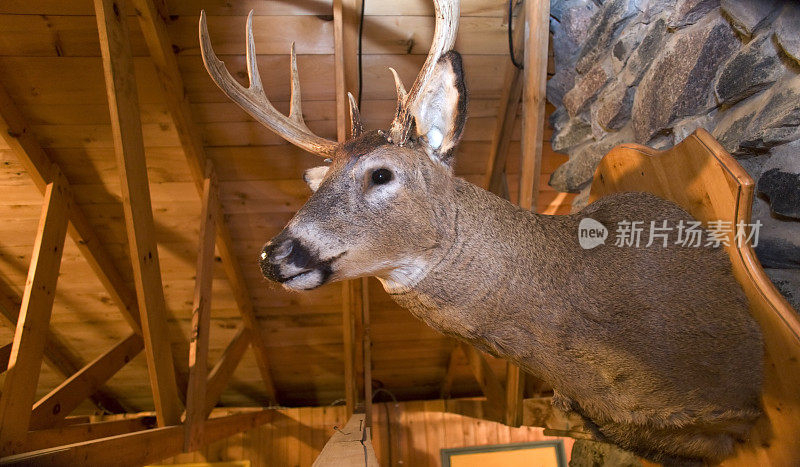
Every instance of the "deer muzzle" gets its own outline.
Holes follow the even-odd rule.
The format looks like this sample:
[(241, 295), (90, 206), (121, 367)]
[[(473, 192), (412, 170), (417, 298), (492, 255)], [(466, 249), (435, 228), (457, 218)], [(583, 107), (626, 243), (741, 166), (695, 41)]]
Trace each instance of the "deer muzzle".
[(332, 264), (336, 257), (324, 260), (320, 258), (318, 254), (307, 247), (297, 238), (287, 238), (280, 235), (264, 245), (259, 257), (259, 263), (261, 271), (264, 277), (270, 280), (281, 283), (284, 287), (295, 290), (307, 290), (315, 288), (327, 282), (332, 273)]

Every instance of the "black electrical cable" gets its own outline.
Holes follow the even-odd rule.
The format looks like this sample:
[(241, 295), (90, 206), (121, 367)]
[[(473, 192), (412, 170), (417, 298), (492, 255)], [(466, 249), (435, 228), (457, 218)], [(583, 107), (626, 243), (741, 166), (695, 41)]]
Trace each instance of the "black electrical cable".
[(366, 0), (362, 0), (360, 14), (358, 36), (358, 106), (361, 110), (362, 96), (363, 82), (362, 75), (363, 77), (362, 60), (362, 43), (363, 29), (365, 6)]
[(516, 66), (519, 70), (523, 69), (523, 65), (517, 62), (515, 54), (514, 45), (513, 35), (512, 31), (513, 17), (513, 7), (515, 0), (509, 0), (508, 3), (508, 42), (510, 58), (514, 66)]

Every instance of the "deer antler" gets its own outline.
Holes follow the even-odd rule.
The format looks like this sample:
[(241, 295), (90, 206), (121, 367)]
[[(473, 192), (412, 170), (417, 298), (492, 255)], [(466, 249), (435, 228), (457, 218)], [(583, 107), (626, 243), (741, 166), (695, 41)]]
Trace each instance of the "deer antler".
[(300, 88), (294, 43), (291, 47), (291, 72), (292, 78), (290, 112), (287, 117), (275, 109), (264, 92), (257, 65), (252, 27), (253, 11), (251, 10), (248, 16), (246, 29), (247, 35), (247, 49), (246, 53), (248, 73), (250, 84), (248, 88), (243, 87), (233, 78), (223, 62), (219, 60), (213, 50), (207, 28), (205, 12), (201, 11), (199, 26), (199, 32), (202, 56), (206, 69), (214, 81), (227, 96), (238, 104), (254, 118), (291, 143), (311, 153), (327, 158), (333, 157), (337, 142), (314, 135), (306, 125), (302, 117)]
[(456, 38), (460, 9), (460, 0), (434, 0), (436, 24), (432, 44), (425, 62), (422, 68), (410, 90), (406, 93), (397, 73), (392, 69), (395, 79), (398, 95), (398, 101), (396, 113), (390, 128), (390, 134), (392, 139), (396, 144), (403, 145), (410, 136), (412, 113), (420, 97), (425, 90), (432, 76), (436, 64), (442, 55), (452, 49)]

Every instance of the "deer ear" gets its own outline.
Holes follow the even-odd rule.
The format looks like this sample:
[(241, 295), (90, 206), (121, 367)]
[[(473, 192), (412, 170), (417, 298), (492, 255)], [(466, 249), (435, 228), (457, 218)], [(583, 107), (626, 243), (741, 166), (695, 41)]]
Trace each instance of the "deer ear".
[(303, 178), (310, 188), (312, 192), (316, 192), (323, 180), (325, 176), (329, 169), (329, 166), (320, 166), (308, 169), (304, 172)]
[(463, 75), (462, 60), (459, 53), (451, 50), (440, 57), (427, 87), (413, 111), (418, 139), (420, 140), (431, 158), (451, 168), (454, 161), (455, 149), (462, 137), (466, 119), (467, 93)]

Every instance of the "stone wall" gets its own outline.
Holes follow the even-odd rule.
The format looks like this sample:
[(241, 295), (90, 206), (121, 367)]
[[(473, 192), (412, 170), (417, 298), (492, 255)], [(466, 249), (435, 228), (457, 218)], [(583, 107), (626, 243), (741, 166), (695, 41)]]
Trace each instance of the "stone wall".
[(706, 129), (732, 153), (757, 182), (758, 197), (753, 205), (753, 217), (762, 222), (756, 254), (780, 290), (800, 310), (800, 2), (776, 0), (551, 0), (551, 26), (556, 72), (547, 85), (547, 98), (556, 108), (550, 122), (554, 129), (552, 144), (554, 150), (569, 154), (569, 160), (555, 171), (549, 183), (559, 191), (580, 192), (573, 207), (583, 207), (594, 170), (601, 157), (619, 143), (634, 142), (657, 148), (672, 147), (700, 126)]

